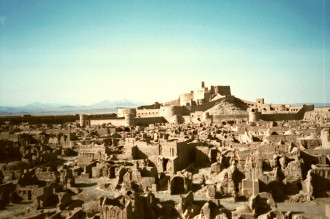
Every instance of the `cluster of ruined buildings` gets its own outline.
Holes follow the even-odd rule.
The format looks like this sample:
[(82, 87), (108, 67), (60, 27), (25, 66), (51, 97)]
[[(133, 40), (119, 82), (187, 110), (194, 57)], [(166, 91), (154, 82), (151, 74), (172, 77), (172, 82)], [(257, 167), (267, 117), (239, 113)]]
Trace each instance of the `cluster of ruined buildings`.
[[(330, 108), (316, 108), (312, 105), (299, 106), (265, 104), (262, 98), (254, 102), (245, 101), (232, 96), (229, 86), (213, 86), (206, 88), (202, 82), (202, 88), (180, 96), (178, 100), (130, 109), (120, 109), (117, 117), (97, 117), (89, 115), (82, 115), (74, 121), (52, 124), (48, 123), (40, 124), (2, 122), (0, 132), (0, 218), (23, 218), (27, 219), (48, 218), (54, 219), (69, 218), (117, 219), (146, 218), (215, 218), (219, 219), (232, 218), (304, 218), (298, 212), (280, 211), (276, 203), (288, 202), (297, 204), (315, 202), (319, 197), (330, 197), (330, 145), (329, 128)], [(330, 217), (330, 205), (324, 204), (324, 212), (324, 218)], [(227, 208), (225, 203), (241, 203), (232, 208)]]

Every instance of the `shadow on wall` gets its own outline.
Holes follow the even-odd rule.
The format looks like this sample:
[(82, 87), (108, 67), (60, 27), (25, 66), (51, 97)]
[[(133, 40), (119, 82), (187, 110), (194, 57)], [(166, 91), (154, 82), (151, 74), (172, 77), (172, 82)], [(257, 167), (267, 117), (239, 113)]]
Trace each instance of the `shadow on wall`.
[(141, 159), (146, 159), (149, 157), (144, 153), (136, 146), (135, 145), (132, 149), (132, 156), (134, 160)]

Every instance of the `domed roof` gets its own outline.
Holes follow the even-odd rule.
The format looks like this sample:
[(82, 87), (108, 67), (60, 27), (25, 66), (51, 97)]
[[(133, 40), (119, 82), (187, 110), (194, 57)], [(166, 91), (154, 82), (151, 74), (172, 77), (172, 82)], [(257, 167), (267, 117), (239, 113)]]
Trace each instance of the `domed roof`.
[(288, 130), (283, 134), (286, 135), (295, 135), (295, 132), (290, 129)]

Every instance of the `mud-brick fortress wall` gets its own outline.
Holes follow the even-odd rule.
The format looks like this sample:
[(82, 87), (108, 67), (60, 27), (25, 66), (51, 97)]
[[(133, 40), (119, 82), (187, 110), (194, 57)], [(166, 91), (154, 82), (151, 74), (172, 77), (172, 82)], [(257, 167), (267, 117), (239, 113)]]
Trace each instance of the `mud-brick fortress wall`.
[(92, 126), (96, 125), (100, 125), (110, 123), (115, 126), (124, 126), (125, 124), (125, 119), (123, 118), (112, 118), (110, 119), (91, 119), (90, 121), (90, 125)]
[(160, 112), (160, 109), (137, 109), (136, 113), (136, 117), (158, 117)]
[(159, 123), (163, 123), (168, 122), (163, 118), (165, 117), (147, 117), (145, 118), (135, 118), (135, 125), (139, 126), (139, 125), (141, 126), (145, 126), (151, 124)]
[(303, 105), (303, 107), (296, 113), (283, 113), (265, 114), (261, 113), (260, 118), (261, 120), (268, 121), (272, 121), (289, 120), (302, 120), (304, 117), (304, 115), (306, 112), (314, 110), (314, 105)]
[(80, 117), (77, 115), (67, 115), (47, 116), (38, 116), (25, 115), (21, 116), (12, 116), (0, 117), (0, 125), (7, 121), (9, 121), (14, 124), (18, 124), (20, 123), (27, 122), (31, 124), (37, 124), (41, 123), (46, 124), (62, 124), (68, 122), (75, 122)]
[[(115, 126), (126, 126), (127, 120), (125, 117), (120, 117), (118, 118), (104, 119), (90, 120), (90, 124), (93, 126), (96, 125), (100, 125), (110, 123)], [(163, 118), (165, 117), (149, 117), (141, 118), (136, 117), (130, 119), (135, 121), (131, 121), (137, 126), (146, 126), (150, 124), (160, 123), (164, 123), (167, 121)], [(130, 113), (129, 115), (131, 115)]]

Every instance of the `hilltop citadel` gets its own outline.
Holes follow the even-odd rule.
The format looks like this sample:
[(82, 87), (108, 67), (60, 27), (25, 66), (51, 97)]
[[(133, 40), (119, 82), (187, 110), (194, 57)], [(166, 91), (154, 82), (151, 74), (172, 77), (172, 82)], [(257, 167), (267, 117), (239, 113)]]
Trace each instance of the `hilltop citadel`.
[(231, 94), (230, 86), (214, 86), (206, 87), (203, 81), (200, 88), (187, 93), (180, 94), (178, 99), (161, 104), (157, 102), (151, 105), (141, 106), (136, 108), (126, 109), (119, 109), (116, 118), (106, 119), (107, 118), (99, 119), (90, 118), (85, 115), (80, 115), (80, 120), (84, 125), (88, 124), (93, 125), (99, 125), (110, 122), (115, 125), (120, 126), (146, 125), (151, 124), (165, 122), (178, 124), (187, 123), (193, 123), (206, 122), (217, 123), (224, 119), (246, 119), (252, 122), (261, 120), (268, 121), (293, 120), (302, 120), (306, 111), (314, 111), (314, 105), (293, 106), (286, 104), (266, 104), (263, 98), (256, 99), (256, 102), (249, 101), (238, 98)]

